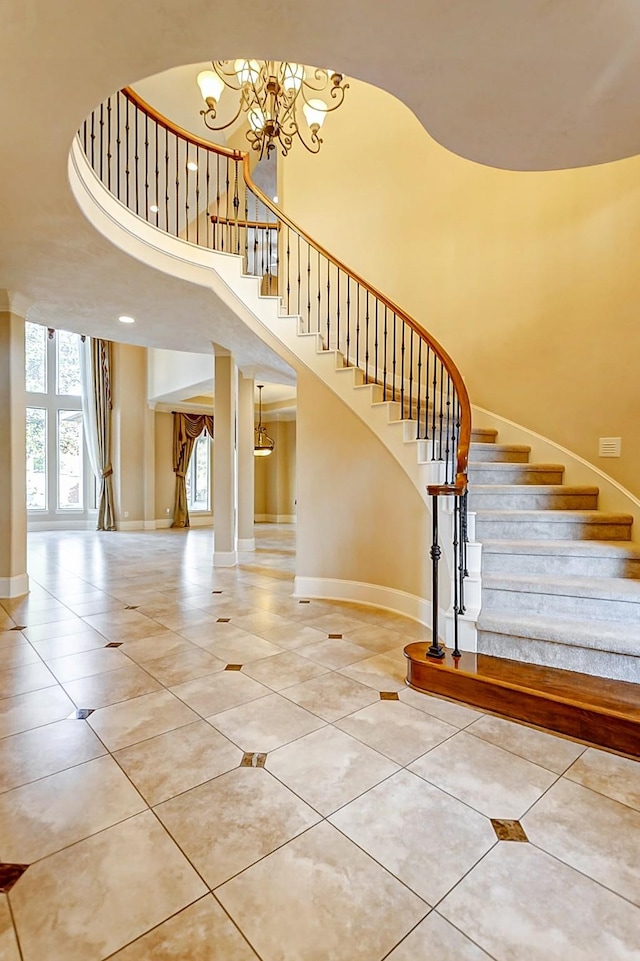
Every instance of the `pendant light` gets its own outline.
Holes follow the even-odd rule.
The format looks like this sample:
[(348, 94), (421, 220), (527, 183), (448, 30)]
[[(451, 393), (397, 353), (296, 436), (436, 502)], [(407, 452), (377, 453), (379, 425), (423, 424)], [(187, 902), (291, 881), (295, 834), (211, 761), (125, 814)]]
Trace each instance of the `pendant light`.
[(264, 385), (257, 385), (259, 392), (259, 421), (258, 426), (254, 428), (254, 456), (269, 456), (273, 451), (275, 446), (275, 442), (267, 433), (266, 428), (262, 424), (262, 390)]

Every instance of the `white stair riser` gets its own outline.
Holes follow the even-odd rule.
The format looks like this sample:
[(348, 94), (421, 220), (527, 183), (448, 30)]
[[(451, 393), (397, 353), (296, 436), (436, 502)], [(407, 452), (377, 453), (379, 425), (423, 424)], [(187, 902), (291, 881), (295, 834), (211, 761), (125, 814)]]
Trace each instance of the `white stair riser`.
[(476, 535), (479, 540), (543, 540), (547, 539), (608, 540), (630, 540), (631, 532), (631, 523), (592, 523), (585, 521), (562, 520), (551, 523), (542, 515), (540, 520), (531, 521), (503, 520), (485, 520), (476, 515)]
[(515, 451), (502, 449), (499, 445), (495, 445), (495, 450), (490, 449), (491, 445), (484, 446), (480, 451), (476, 445), (472, 444), (470, 448), (470, 461), (476, 462), (503, 463), (528, 463), (529, 453), (525, 451)]
[(489, 553), (486, 549), (483, 553), (482, 569), (484, 573), (512, 573), (553, 575), (566, 576), (616, 577), (640, 579), (640, 559), (636, 559), (600, 556), (577, 556), (558, 553), (554, 554), (539, 554)]
[(563, 471), (544, 471), (532, 470), (529, 465), (515, 465), (505, 470), (501, 465), (499, 472), (487, 466), (469, 466), (469, 481), (470, 485), (479, 484), (516, 484), (526, 486), (557, 484), (562, 484), (563, 478)]
[(477, 634), (478, 652), (489, 655), (542, 666), (557, 668), (613, 679), (640, 683), (640, 658), (627, 655), (560, 644), (554, 642), (513, 636), (479, 630)]
[(636, 624), (640, 622), (640, 603), (612, 599), (604, 597), (587, 597), (559, 594), (505, 590), (483, 586), (482, 601), (483, 609), (489, 611), (512, 611), (521, 613), (546, 614), (555, 614), (586, 619), (618, 621), (630, 622)]
[(469, 497), (469, 505), (472, 510), (592, 510), (597, 509), (598, 494), (575, 493), (561, 490), (555, 492), (536, 492), (534, 488), (507, 494), (489, 491), (480, 491), (470, 488)]

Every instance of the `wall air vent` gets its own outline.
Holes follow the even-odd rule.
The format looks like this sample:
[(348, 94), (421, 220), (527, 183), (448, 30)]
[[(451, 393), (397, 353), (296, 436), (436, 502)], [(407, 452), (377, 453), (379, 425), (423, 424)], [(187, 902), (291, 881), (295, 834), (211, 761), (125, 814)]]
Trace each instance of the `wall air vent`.
[(604, 457), (609, 458), (621, 456), (621, 437), (601, 437), (599, 440), (599, 444), (598, 453), (599, 457)]

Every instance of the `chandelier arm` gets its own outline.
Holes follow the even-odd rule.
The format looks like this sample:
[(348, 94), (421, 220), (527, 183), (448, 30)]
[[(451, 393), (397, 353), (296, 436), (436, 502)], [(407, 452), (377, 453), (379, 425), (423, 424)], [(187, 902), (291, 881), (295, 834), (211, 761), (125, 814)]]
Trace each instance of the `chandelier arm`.
[(220, 131), (226, 129), (234, 124), (242, 112), (242, 104), (241, 102), (235, 115), (231, 120), (224, 124), (217, 126), (212, 125), (207, 119), (209, 114), (213, 114), (212, 119), (215, 119), (215, 108), (203, 109), (199, 112), (203, 117), (204, 122), (208, 129), (215, 131)]
[[(343, 87), (333, 87), (330, 91), (330, 95), (333, 99), (337, 99), (337, 103), (332, 106), (327, 105), (323, 107), (322, 112), (326, 114), (337, 110), (342, 104), (344, 102), (345, 92), (349, 85), (347, 84)], [(303, 89), (301, 88), (300, 93), (305, 104), (310, 105)], [(320, 110), (320, 107), (314, 108)]]
[(227, 72), (222, 69), (222, 64), (226, 63), (231, 61), (212, 61), (212, 65), (215, 72), (229, 90), (239, 91), (243, 88), (241, 84), (237, 86), (230, 82), (230, 79), (236, 77), (236, 75), (234, 71)]

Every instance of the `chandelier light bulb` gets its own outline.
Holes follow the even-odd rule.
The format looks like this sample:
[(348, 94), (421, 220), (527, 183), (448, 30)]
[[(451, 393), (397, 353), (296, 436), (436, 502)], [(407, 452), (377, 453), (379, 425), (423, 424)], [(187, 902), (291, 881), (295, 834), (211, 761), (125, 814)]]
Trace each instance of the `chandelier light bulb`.
[(301, 88), (304, 78), (304, 66), (300, 64), (286, 62), (282, 64), (284, 74), (282, 83), (285, 90), (289, 92), (297, 91)]
[(321, 128), (325, 120), (327, 109), (323, 101), (316, 99), (312, 99), (303, 105), (303, 112), (310, 129), (316, 128), (317, 129)]
[(225, 85), (223, 80), (212, 70), (206, 70), (199, 73), (196, 78), (203, 100), (208, 103), (212, 100), (215, 105), (220, 98)]
[(263, 130), (266, 123), (266, 119), (264, 114), (260, 109), (255, 108), (248, 113), (248, 122), (252, 129), (257, 132)]
[(239, 59), (234, 62), (234, 70), (240, 84), (255, 84), (258, 80), (260, 72), (260, 67), (257, 61), (253, 60), (247, 60)]

